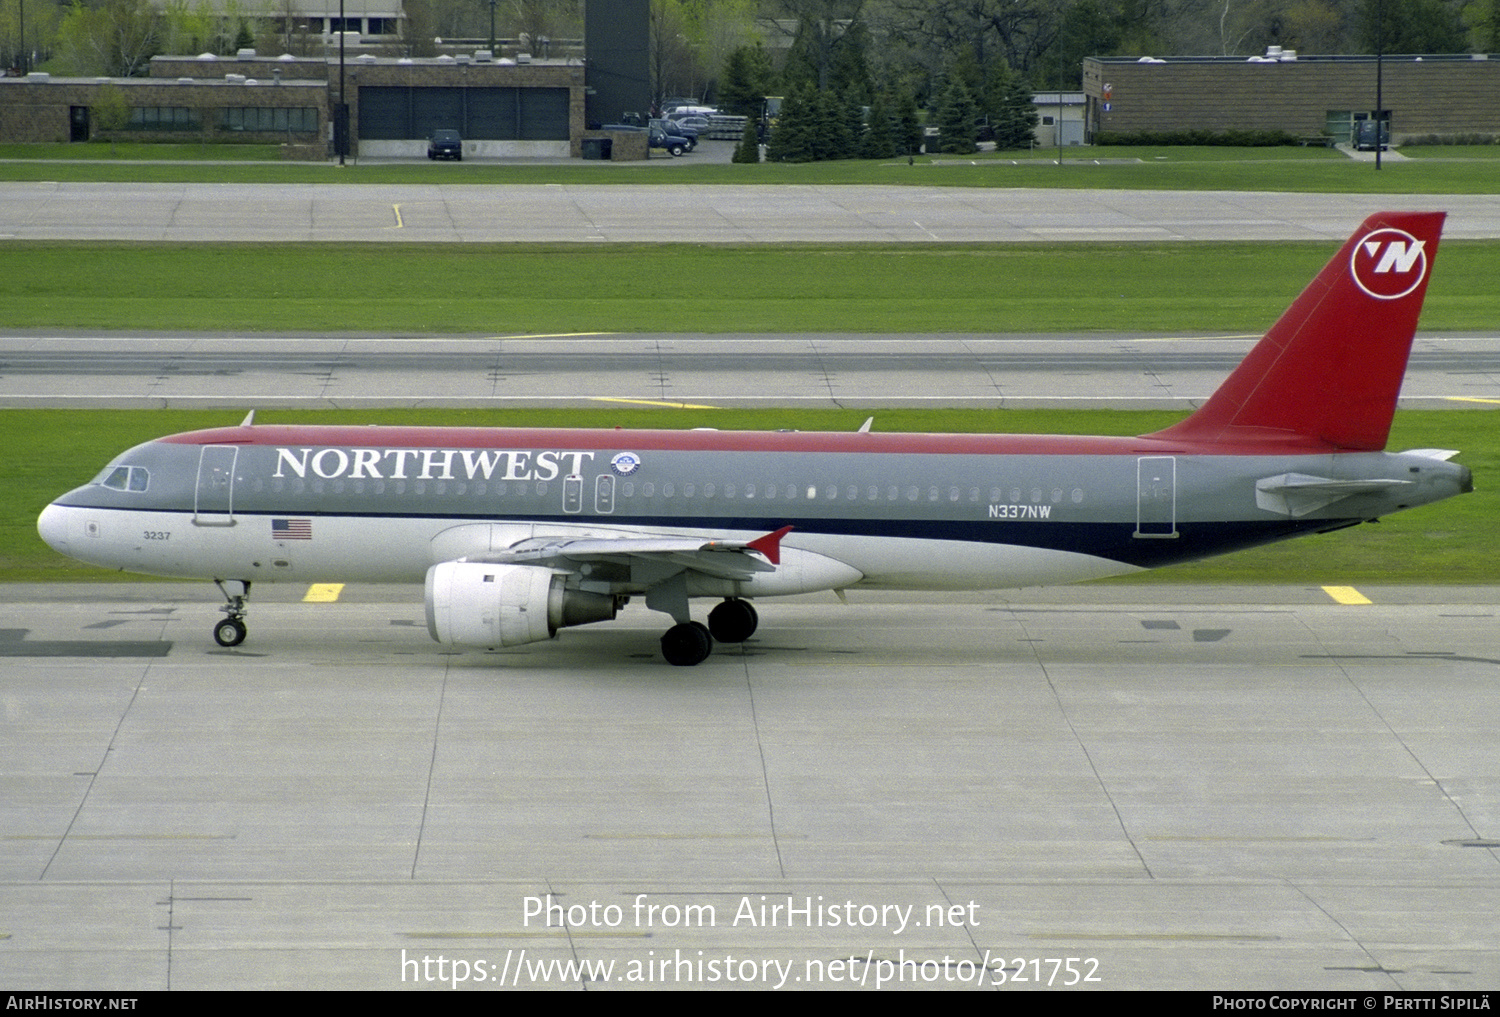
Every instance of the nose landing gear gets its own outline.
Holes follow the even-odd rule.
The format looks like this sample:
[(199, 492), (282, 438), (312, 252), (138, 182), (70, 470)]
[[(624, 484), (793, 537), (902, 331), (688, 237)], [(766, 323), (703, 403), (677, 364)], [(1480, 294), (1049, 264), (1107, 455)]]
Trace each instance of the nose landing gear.
[(250, 593), (251, 580), (230, 580), (241, 584), (242, 590), (240, 594), (230, 594), (225, 588), (223, 580), (214, 579), (215, 584), (226, 598), (227, 604), (219, 609), (227, 616), (213, 627), (213, 635), (217, 644), (224, 647), (232, 647), (240, 645), (245, 640), (248, 631), (244, 619), (247, 612), (246, 602)]

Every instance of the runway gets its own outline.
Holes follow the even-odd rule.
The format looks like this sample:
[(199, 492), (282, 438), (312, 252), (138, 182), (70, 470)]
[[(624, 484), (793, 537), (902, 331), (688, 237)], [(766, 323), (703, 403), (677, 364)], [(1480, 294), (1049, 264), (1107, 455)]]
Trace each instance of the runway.
[(0, 182), (0, 239), (282, 243), (314, 241), (394, 242), (763, 243), (1247, 240), (1344, 240), (1352, 226), (1382, 208), (1437, 208), (1449, 211), (1445, 239), (1500, 237), (1500, 195), (1398, 195), (1066, 190), (925, 186), (593, 184), (583, 185), (100, 184)]
[[(925, 407), (1186, 409), (1201, 404), (1253, 345), (1252, 337), (1119, 334), (1058, 335), (646, 335), (442, 337), (204, 336), (0, 336), (0, 407), (187, 408), (315, 408), (658, 405), (662, 406), (834, 408)], [(1467, 408), (1500, 404), (1500, 334), (1427, 333), (1416, 340), (1401, 399), (1402, 408)]]
[(456, 988), (815, 987), (1324, 989), (1355, 993), (1493, 988), (1500, 977), (1493, 918), (1500, 906), (1500, 799), (1495, 590), (1366, 589), (1374, 604), (1343, 606), (1317, 587), (1233, 588), (1105, 586), (995, 595), (810, 597), (763, 604), (761, 633), (686, 673), (659, 663), (656, 619), (633, 607), (615, 625), (566, 631), (557, 641), (496, 653), (451, 650), (428, 641), (417, 588), (363, 588), (332, 603), (299, 603), (302, 588), (257, 589), (250, 641), (235, 651), (211, 643), (212, 591), (199, 584), (8, 587), (0, 604), (7, 764), (0, 782), (0, 983), (16, 989)]

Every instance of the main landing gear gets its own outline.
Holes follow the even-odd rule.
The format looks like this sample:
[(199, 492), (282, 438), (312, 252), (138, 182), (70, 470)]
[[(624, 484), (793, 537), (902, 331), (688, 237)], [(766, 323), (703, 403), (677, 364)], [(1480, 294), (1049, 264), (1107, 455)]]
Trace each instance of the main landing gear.
[(726, 643), (740, 643), (746, 641), (755, 631), (758, 625), (758, 615), (751, 602), (739, 599), (726, 599), (711, 611), (708, 618), (708, 628), (714, 639)]
[(213, 636), (218, 645), (225, 647), (239, 646), (245, 639), (248, 631), (244, 619), (247, 611), (246, 602), (250, 593), (251, 580), (230, 580), (241, 584), (242, 592), (237, 595), (230, 594), (225, 588), (223, 581), (215, 579), (216, 584), (228, 603), (219, 609), (227, 616), (213, 627)]
[(738, 599), (726, 599), (710, 612), (707, 625), (694, 621), (680, 623), (667, 630), (661, 639), (663, 657), (673, 666), (696, 666), (710, 655), (715, 640), (725, 643), (742, 643), (754, 633), (758, 624), (758, 614), (750, 602)]

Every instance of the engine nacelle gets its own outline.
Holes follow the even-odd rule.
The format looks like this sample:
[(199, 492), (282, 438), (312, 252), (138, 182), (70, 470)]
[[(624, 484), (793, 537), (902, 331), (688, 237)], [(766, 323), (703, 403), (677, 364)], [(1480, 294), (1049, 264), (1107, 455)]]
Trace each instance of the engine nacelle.
[(426, 578), (426, 613), (430, 635), (440, 643), (480, 647), (513, 646), (549, 639), (559, 628), (613, 619), (619, 609), (615, 596), (565, 588), (566, 576), (542, 567), (461, 562), (444, 562), (429, 568)]

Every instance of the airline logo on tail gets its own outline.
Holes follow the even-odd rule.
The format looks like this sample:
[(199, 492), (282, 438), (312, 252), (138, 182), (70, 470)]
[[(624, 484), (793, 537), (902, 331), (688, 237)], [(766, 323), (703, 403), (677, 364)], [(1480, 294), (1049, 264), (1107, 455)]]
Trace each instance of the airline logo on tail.
[(1398, 299), (1407, 295), (1417, 288), (1426, 276), (1428, 263), (1424, 248), (1426, 241), (1420, 241), (1405, 231), (1393, 228), (1382, 228), (1369, 233), (1355, 245), (1350, 262), (1351, 275), (1359, 288), (1372, 297), (1384, 300)]

